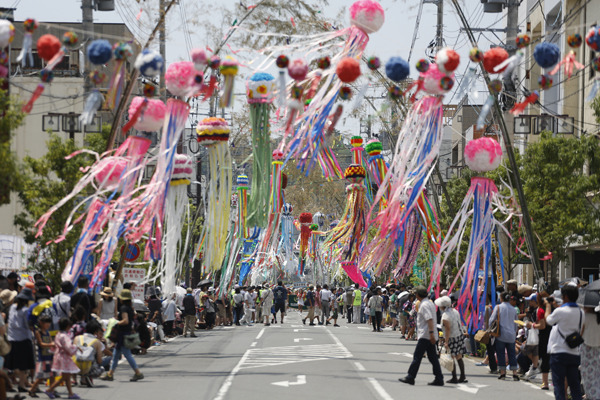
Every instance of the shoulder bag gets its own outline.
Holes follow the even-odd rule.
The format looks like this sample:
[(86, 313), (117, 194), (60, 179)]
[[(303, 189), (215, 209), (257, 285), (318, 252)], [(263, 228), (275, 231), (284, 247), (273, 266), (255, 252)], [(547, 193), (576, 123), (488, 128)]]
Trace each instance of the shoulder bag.
[(581, 310), (578, 309), (578, 310), (580, 314), (579, 323), (579, 327), (578, 331), (576, 331), (570, 334), (565, 337), (560, 331), (560, 330), (557, 325), (557, 330), (559, 334), (565, 341), (569, 347), (570, 348), (576, 348), (580, 346), (580, 345), (584, 343), (584, 340), (580, 334), (582, 325), (582, 314)]

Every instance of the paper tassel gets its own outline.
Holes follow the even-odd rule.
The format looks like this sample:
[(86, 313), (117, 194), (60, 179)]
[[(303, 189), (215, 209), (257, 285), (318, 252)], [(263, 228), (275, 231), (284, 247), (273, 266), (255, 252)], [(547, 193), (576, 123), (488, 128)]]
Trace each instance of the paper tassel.
[(27, 65), (27, 61), (29, 61), (29, 66), (32, 67), (34, 66), (32, 51), (32, 32), (25, 31), (24, 35), (22, 48), (16, 60), (18, 62), (20, 62), (22, 67), (24, 67)]
[(111, 77), (108, 90), (106, 99), (106, 103), (110, 109), (114, 109), (118, 104), (120, 100), (123, 88), (124, 83), (125, 69), (125, 60), (115, 60), (115, 69)]
[(92, 123), (97, 110), (99, 110), (103, 102), (103, 98), (100, 92), (96, 89), (93, 89), (88, 95), (86, 99), (83, 111), (79, 118), (82, 125), (88, 125)]
[(479, 113), (478, 119), (477, 120), (477, 124), (476, 128), (479, 129), (483, 129), (485, 125), (487, 117), (489, 114), (494, 103), (495, 99), (493, 95), (490, 95), (482, 107)]
[(533, 91), (524, 101), (515, 105), (510, 111), (513, 115), (517, 116), (524, 112), (526, 108), (529, 104), (532, 104), (538, 101), (539, 97), (539, 93), (537, 91)]
[(35, 102), (41, 95), (45, 89), (45, 85), (41, 82), (36, 88), (32, 94), (32, 95), (28, 102), (24, 105), (22, 107), (21, 111), (26, 114), (30, 113)]
[(559, 71), (561, 66), (565, 67), (564, 68), (564, 74), (566, 75), (567, 79), (571, 78), (573, 73), (573, 69), (576, 68), (580, 70), (584, 69), (584, 65), (580, 63), (576, 60), (576, 54), (574, 51), (570, 51), (566, 57), (558, 64), (555, 67), (549, 74), (554, 75)]
[(358, 268), (356, 261), (342, 261), (341, 264), (342, 269), (344, 270), (350, 279), (361, 287), (368, 287), (367, 283), (365, 282), (361, 272)]
[(515, 54), (493, 68), (494, 72), (504, 71), (504, 77), (510, 77), (513, 71), (519, 64), (523, 56), (523, 51), (518, 50)]
[(471, 89), (472, 89), (475, 82), (477, 78), (476, 68), (470, 67), (465, 75), (464, 75), (460, 85), (456, 92), (456, 98), (460, 101), (464, 95), (468, 94)]

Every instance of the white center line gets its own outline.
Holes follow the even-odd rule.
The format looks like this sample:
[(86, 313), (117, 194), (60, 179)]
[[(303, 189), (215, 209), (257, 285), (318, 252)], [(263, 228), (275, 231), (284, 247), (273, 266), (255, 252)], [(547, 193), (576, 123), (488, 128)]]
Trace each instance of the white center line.
[(238, 363), (233, 369), (228, 376), (219, 390), (214, 400), (223, 400), (233, 382), (235, 375), (239, 372), (240, 368), (248, 357), (251, 350), (246, 350), (246, 351)]
[(381, 385), (375, 378), (369, 377), (368, 380), (371, 384), (375, 390), (383, 400), (393, 400), (393, 399), (385, 390)]
[(256, 340), (260, 339), (262, 336), (265, 330), (265, 328), (262, 328), (258, 335), (257, 334)]
[(252, 342), (250, 345), (250, 347), (255, 347), (257, 343), (258, 342)]
[(364, 371), (366, 370), (364, 366), (359, 362), (354, 362), (354, 363), (356, 367), (359, 371)]

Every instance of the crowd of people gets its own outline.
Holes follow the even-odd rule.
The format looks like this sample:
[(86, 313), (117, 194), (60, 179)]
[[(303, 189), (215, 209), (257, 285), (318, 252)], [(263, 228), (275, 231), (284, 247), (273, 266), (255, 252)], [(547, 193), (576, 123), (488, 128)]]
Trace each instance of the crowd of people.
[[(303, 324), (339, 327), (338, 323), (344, 320), (349, 324), (370, 324), (374, 332), (397, 331), (400, 339), (416, 342), (413, 360), (402, 382), (413, 385), (425, 354), (432, 365), (435, 378), (429, 385), (438, 386), (467, 383), (464, 356), (482, 356), (478, 366), (485, 366), (501, 380), (507, 380), (507, 370), (512, 371), (512, 380), (532, 380), (541, 375), (541, 390), (549, 390), (551, 375), (556, 399), (582, 399), (584, 390), (588, 399), (600, 399), (600, 380), (596, 372), (600, 364), (600, 304), (594, 307), (585, 301), (577, 305), (580, 289), (575, 281), (550, 294), (537, 292), (537, 288), (508, 281), (506, 286), (497, 286), (495, 295), (489, 294), (486, 308), (479, 315), (480, 323), (467, 325), (456, 307), (459, 294), (442, 290), (437, 297), (423, 288), (392, 284), (367, 288), (307, 284), (299, 289), (282, 283), (253, 286), (235, 286), (231, 292), (217, 296), (210, 282), (201, 283), (197, 289), (187, 288), (183, 296), (163, 296), (157, 288), (147, 287), (145, 300), (133, 299), (134, 283), (125, 283), (117, 296), (109, 286), (95, 295), (89, 293), (87, 277), (80, 277), (76, 289), (71, 282), (63, 282), (59, 293), (53, 294), (43, 276), (35, 275), (35, 282), (20, 281), (17, 274), (0, 277), (0, 400), (6, 399), (6, 392), (19, 392), (11, 398), (22, 399), (20, 392), (36, 398), (41, 391), (50, 398), (60, 397), (55, 389), (64, 384), (69, 399), (79, 398), (73, 390), (74, 385), (94, 386), (94, 379), (113, 381), (120, 358), (125, 358), (134, 372), (130, 380), (135, 382), (144, 379), (134, 355), (143, 355), (152, 346), (160, 346), (174, 336), (195, 337), (198, 329), (210, 330), (216, 326), (265, 324), (283, 323), (289, 308), (296, 305)], [(452, 374), (445, 383), (442, 366)], [(473, 328), (482, 325), (481, 331)]]

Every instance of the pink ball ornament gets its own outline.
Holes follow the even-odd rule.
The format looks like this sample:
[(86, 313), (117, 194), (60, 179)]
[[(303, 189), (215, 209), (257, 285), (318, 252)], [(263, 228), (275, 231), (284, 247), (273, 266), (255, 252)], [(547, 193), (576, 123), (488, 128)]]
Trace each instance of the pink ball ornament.
[(206, 53), (203, 49), (195, 48), (197, 49), (192, 49), (191, 54), (192, 61), (194, 65), (197, 70), (202, 70), (207, 66), (208, 60)]
[(502, 150), (500, 144), (494, 139), (487, 137), (484, 137), (469, 141), (465, 147), (465, 162), (470, 169), (476, 172), (487, 172), (496, 169), (500, 164), (502, 157)]
[(436, 58), (436, 62), (439, 70), (447, 74), (454, 72), (458, 66), (460, 62), (460, 57), (458, 53), (452, 49), (448, 48), (444, 48), (437, 53)]
[(105, 188), (113, 188), (118, 185), (122, 177), (124, 171), (127, 167), (127, 160), (123, 159), (119, 159), (114, 157), (108, 157), (105, 164), (100, 170), (95, 177), (95, 180), (98, 185), (103, 184)]
[(281, 161), (284, 157), (284, 153), (280, 150), (279, 149), (275, 149), (272, 154), (273, 160), (277, 161)]
[(197, 72), (192, 62), (177, 62), (169, 65), (165, 74), (165, 84), (170, 93), (176, 96), (183, 97), (188, 96), (192, 89), (195, 84), (195, 79)]
[(296, 59), (288, 63), (288, 73), (291, 78), (297, 81), (301, 81), (305, 79), (307, 74), (308, 74), (309, 68), (308, 64), (302, 59)]
[(385, 13), (383, 8), (377, 1), (371, 0), (360, 0), (353, 3), (349, 8), (351, 24), (357, 27), (368, 34), (379, 31), (385, 20)]
[(170, 184), (173, 186), (180, 185), (189, 185), (191, 182), (193, 172), (192, 163), (192, 158), (185, 154), (176, 154), (175, 157), (173, 171)]
[(439, 70), (438, 65), (432, 63), (426, 73), (421, 73), (420, 76), (423, 81), (423, 90), (427, 93), (431, 95), (442, 95), (448, 92), (452, 88), (448, 89), (447, 87), (449, 82), (445, 79), (450, 78), (453, 82), (454, 78), (454, 74), (448, 75), (443, 72)]
[[(135, 124), (134, 128), (140, 131), (151, 132), (159, 130), (162, 126), (166, 115), (166, 106), (160, 99), (147, 99), (148, 103), (146, 109)], [(144, 101), (146, 99), (140, 96), (136, 96), (132, 100), (128, 111), (130, 120)]]

